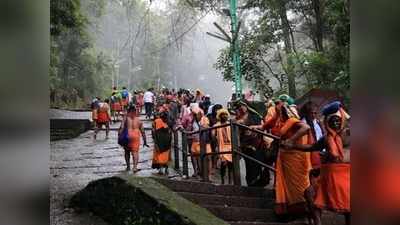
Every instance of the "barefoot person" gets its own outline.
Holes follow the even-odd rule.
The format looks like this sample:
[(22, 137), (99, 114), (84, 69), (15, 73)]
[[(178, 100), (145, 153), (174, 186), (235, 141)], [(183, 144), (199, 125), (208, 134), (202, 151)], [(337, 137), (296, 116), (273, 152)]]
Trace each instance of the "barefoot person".
[(111, 102), (111, 114), (113, 122), (115, 122), (119, 120), (120, 113), (122, 110), (120, 100), (121, 102), (121, 99), (118, 94), (117, 92), (113, 92), (110, 98)]
[(171, 141), (172, 139), (171, 131), (168, 125), (168, 112), (162, 112), (159, 117), (154, 120), (153, 126), (154, 146), (153, 156), (152, 169), (159, 169), (159, 174), (161, 175), (163, 174), (162, 169), (165, 168), (165, 175), (168, 175), (168, 164), (170, 160)]
[[(231, 152), (232, 147), (231, 146), (231, 131), (230, 126), (226, 126), (228, 127), (217, 128), (217, 129), (213, 131), (213, 136), (216, 136), (217, 140), (217, 144), (219, 152)], [(219, 157), (221, 168), (220, 167), (221, 183), (225, 185), (225, 176), (226, 168), (228, 171), (228, 184), (231, 184), (233, 174), (233, 170), (232, 155), (230, 154), (220, 154)], [(216, 115), (218, 122), (213, 126), (217, 126), (229, 124), (229, 112), (225, 109), (221, 109), (217, 111), (217, 115)]]
[(130, 93), (128, 91), (126, 87), (123, 87), (121, 93), (120, 91), (121, 95), (121, 104), (123, 105), (121, 105), (124, 112), (126, 111), (129, 103), (129, 97)]
[(146, 118), (149, 119), (151, 118), (154, 108), (155, 96), (153, 92), (153, 88), (149, 88), (144, 94), (143, 99), (145, 108)]
[(96, 128), (97, 124), (97, 116), (99, 105), (100, 99), (101, 98), (97, 97), (93, 99), (91, 103), (92, 116), (93, 126), (94, 127)]
[(328, 210), (343, 214), (345, 216), (346, 224), (350, 224), (350, 167), (350, 159), (349, 155), (350, 149), (347, 142), (349, 133), (344, 130), (345, 119), (350, 117), (341, 107), (340, 102), (334, 102), (324, 107), (323, 111), (325, 128), (327, 129), (327, 134), (314, 144), (310, 145), (301, 144), (288, 140), (282, 143), (287, 149), (294, 149), (307, 152), (327, 150), (321, 157), (320, 180), (317, 186), (316, 193), (313, 204), (313, 219), (315, 225), (321, 225), (321, 213), (322, 209)]
[[(204, 132), (201, 137), (199, 133), (194, 134), (191, 149), (191, 153), (193, 156), (194, 161), (193, 164), (195, 168), (193, 168), (194, 170), (193, 178), (200, 174), (200, 154), (201, 150), (200, 139), (205, 142), (206, 148), (206, 153), (211, 153), (211, 144), (210, 146), (211, 139), (207, 137), (209, 133), (205, 132)], [(192, 128), (194, 132), (198, 131), (201, 129), (208, 128), (209, 126), (209, 120), (204, 114), (203, 110), (201, 109), (197, 106), (196, 106), (192, 109), (193, 117), (193, 121)], [(210, 177), (211, 173), (211, 164), (212, 164), (210, 155), (205, 157), (208, 157), (208, 177)]]
[(94, 139), (96, 139), (97, 135), (97, 134), (99, 131), (103, 126), (103, 124), (106, 128), (106, 139), (108, 139), (109, 132), (110, 128), (111, 115), (110, 111), (109, 100), (107, 99), (105, 99), (105, 101), (101, 103), (98, 103), (97, 115), (97, 119), (96, 122), (97, 126), (95, 128)]
[(141, 135), (143, 139), (143, 146), (149, 147), (147, 144), (145, 133), (142, 122), (140, 120), (136, 115), (136, 110), (135, 106), (131, 105), (128, 109), (127, 115), (125, 116), (118, 133), (122, 133), (125, 128), (127, 129), (129, 142), (128, 141), (128, 146), (124, 147), (125, 152), (126, 170), (129, 171), (130, 169), (130, 154), (132, 154), (133, 162), (133, 171), (135, 174), (138, 170), (137, 166), (139, 158), (140, 138)]

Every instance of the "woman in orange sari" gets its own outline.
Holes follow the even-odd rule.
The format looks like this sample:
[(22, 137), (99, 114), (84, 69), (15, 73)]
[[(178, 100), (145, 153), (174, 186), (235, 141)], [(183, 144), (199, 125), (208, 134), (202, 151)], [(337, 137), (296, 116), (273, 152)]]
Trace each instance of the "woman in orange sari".
[(328, 150), (321, 155), (321, 165), (320, 180), (317, 186), (316, 195), (314, 201), (313, 215), (314, 223), (317, 225), (321, 225), (321, 210), (324, 209), (344, 214), (346, 220), (346, 224), (350, 224), (350, 163), (349, 154), (349, 149), (344, 138), (349, 133), (344, 130), (345, 119), (349, 117), (347, 113), (343, 110), (338, 102), (334, 102), (324, 107), (323, 113), (325, 117), (324, 121), (327, 134), (315, 144), (311, 145), (306, 145), (289, 141), (283, 143), (288, 149), (298, 149), (304, 151), (321, 151), (324, 149)]
[[(308, 152), (296, 151), (280, 148), (278, 154), (276, 163), (275, 186), (276, 200), (275, 211), (278, 216), (304, 214), (306, 211), (306, 201), (304, 197), (304, 192), (310, 184), (308, 175), (311, 168), (310, 156)], [(307, 124), (300, 121), (287, 103), (283, 103), (279, 110), (280, 114), (280, 127), (277, 133), (281, 137), (281, 141), (286, 141), (301, 144), (307, 144), (307, 133), (310, 128)]]
[(171, 142), (172, 138), (170, 129), (167, 123), (168, 119), (168, 112), (161, 112), (160, 116), (154, 120), (153, 126), (154, 146), (152, 166), (153, 169), (159, 169), (159, 175), (163, 175), (162, 168), (165, 168), (165, 175), (168, 175), (168, 165), (170, 158)]

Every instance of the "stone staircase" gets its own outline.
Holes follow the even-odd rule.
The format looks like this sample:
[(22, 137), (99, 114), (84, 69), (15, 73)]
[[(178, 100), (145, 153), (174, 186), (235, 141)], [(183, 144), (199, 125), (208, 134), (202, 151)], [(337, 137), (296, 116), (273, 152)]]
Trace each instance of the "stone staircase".
[(280, 223), (274, 214), (273, 208), (274, 198), (274, 194), (272, 190), (261, 188), (236, 186), (230, 185), (216, 185), (209, 183), (190, 181), (184, 181), (161, 179), (156, 180), (183, 197), (205, 208), (218, 217), (230, 224), (235, 225), (267, 225), (290, 224), (297, 224), (295, 225), (306, 224), (303, 222)]

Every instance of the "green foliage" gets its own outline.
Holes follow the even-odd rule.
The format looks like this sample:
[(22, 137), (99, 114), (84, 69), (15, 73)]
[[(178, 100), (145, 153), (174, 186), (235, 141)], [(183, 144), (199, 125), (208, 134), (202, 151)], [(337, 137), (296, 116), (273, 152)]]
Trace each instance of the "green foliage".
[[(241, 44), (240, 48), (241, 58), (241, 72), (243, 79), (249, 82), (254, 81), (254, 88), (263, 92), (267, 96), (272, 96), (273, 92), (270, 83), (271, 75), (267, 73), (260, 64), (261, 59), (258, 50), (259, 44), (257, 39), (250, 35), (246, 35), (241, 37)], [(226, 81), (234, 81), (233, 65), (232, 62), (231, 49), (227, 48), (222, 50), (221, 49), (221, 53), (217, 59), (217, 61), (214, 66), (214, 67), (222, 72), (223, 78)]]
[[(350, 83), (349, 56), (350, 30), (349, 2), (345, 0), (333, 0), (329, 1), (319, 0), (252, 0), (245, 3), (246, 10), (257, 9), (261, 15), (245, 26), (240, 34), (241, 46), (242, 72), (244, 79), (254, 86), (256, 90), (268, 93), (266, 96), (287, 92), (291, 75), (298, 85), (292, 86), (301, 94), (312, 88), (332, 89), (338, 91), (348, 102)], [(233, 74), (229, 48), (220, 52), (215, 68), (221, 71), (225, 80), (233, 81)], [(280, 84), (271, 89), (270, 80), (277, 80)], [(288, 23), (283, 22), (288, 13), (292, 15)], [(320, 18), (321, 24), (316, 23), (316, 17)], [(317, 43), (323, 41), (322, 47)], [(319, 30), (322, 34), (318, 35)]]
[[(59, 1), (51, 0), (51, 36), (49, 77), (50, 85), (50, 103), (52, 107), (71, 108), (78, 108), (83, 107), (88, 103), (90, 99), (96, 95), (101, 95), (106, 93), (105, 87), (107, 82), (109, 83), (111, 71), (110, 58), (106, 55), (93, 47), (91, 38), (86, 28), (90, 24), (88, 17), (84, 14), (79, 0), (63, 0)], [(105, 1), (86, 0), (85, 5), (95, 12), (94, 16), (101, 16), (103, 12)]]
[(80, 11), (80, 0), (51, 0), (50, 3), (50, 34), (53, 36), (59, 35), (65, 30), (71, 28), (75, 28), (79, 29), (83, 28), (87, 21)]

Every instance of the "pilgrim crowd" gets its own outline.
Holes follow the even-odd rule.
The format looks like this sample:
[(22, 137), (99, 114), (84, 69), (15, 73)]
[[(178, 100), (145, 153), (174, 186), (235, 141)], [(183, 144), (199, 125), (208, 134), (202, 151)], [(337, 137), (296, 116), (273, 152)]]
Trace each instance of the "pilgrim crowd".
[[(201, 175), (200, 148), (203, 141), (207, 153), (220, 153), (208, 155), (208, 175), (211, 179), (218, 170), (221, 184), (233, 184), (233, 171), (231, 129), (227, 124), (234, 121), (250, 128), (239, 130), (241, 152), (275, 168), (273, 173), (268, 169), (244, 157), (247, 186), (272, 186), (275, 191), (275, 213), (279, 216), (288, 216), (307, 215), (311, 224), (321, 224), (321, 210), (329, 210), (345, 215), (346, 224), (350, 224), (350, 136), (349, 123), (350, 117), (340, 102), (336, 101), (320, 106), (310, 101), (298, 107), (294, 99), (287, 95), (282, 95), (265, 101), (265, 115), (260, 115), (251, 105), (254, 98), (254, 92), (246, 93), (243, 98), (232, 101), (229, 108), (211, 101), (210, 95), (206, 95), (200, 90), (192, 91), (183, 89), (177, 90), (164, 89), (158, 92), (151, 88), (146, 91), (135, 91), (131, 94), (125, 87), (121, 90), (113, 89), (111, 95), (103, 101), (96, 97), (92, 102), (92, 114), (95, 125), (94, 139), (102, 127), (105, 126), (107, 139), (111, 124), (121, 120), (121, 125), (118, 132), (118, 142), (125, 150), (126, 170), (131, 170), (130, 157), (133, 162), (133, 173), (139, 172), (138, 163), (141, 146), (148, 147), (143, 122), (138, 118), (143, 113), (146, 120), (152, 120), (152, 135), (154, 142), (152, 169), (158, 169), (159, 175), (169, 175), (168, 165), (171, 160), (171, 149), (174, 144), (172, 140), (174, 131), (192, 133), (204, 128), (219, 127), (201, 135), (197, 133), (188, 135), (188, 143), (193, 170), (192, 179), (196, 179)], [(270, 137), (254, 132), (255, 128), (279, 138), (278, 142)]]

